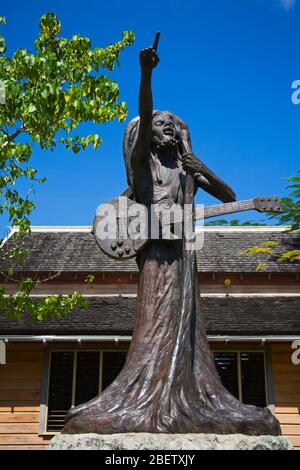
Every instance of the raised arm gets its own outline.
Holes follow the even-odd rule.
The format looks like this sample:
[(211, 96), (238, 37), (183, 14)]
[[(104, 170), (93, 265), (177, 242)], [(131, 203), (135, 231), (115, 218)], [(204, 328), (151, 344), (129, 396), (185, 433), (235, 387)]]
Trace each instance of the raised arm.
[(140, 52), (141, 79), (139, 95), (139, 113), (140, 119), (138, 135), (132, 162), (133, 165), (144, 162), (148, 158), (152, 135), (152, 115), (153, 111), (152, 94), (151, 81), (153, 68), (155, 68), (159, 61), (156, 51), (152, 48), (147, 48)]

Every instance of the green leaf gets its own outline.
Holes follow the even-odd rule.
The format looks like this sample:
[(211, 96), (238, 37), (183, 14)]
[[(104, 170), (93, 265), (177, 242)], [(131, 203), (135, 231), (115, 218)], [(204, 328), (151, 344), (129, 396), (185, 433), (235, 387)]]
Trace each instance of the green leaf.
[(32, 113), (36, 111), (36, 106), (34, 104), (30, 103), (28, 109), (28, 113)]
[(94, 150), (96, 150), (99, 146), (101, 142), (101, 137), (100, 139), (99, 135), (96, 134), (94, 137), (93, 142), (94, 142), (93, 145)]
[(95, 276), (93, 275), (88, 275), (85, 280), (84, 282), (87, 284), (92, 284), (94, 282), (95, 278)]

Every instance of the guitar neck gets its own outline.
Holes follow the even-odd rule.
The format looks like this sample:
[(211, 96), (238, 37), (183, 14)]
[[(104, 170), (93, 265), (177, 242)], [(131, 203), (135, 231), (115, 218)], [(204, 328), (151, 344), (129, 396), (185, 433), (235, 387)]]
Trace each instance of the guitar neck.
[[(255, 208), (254, 200), (252, 199), (250, 200), (246, 200), (229, 203), (219, 204), (218, 205), (206, 206), (204, 208), (204, 217), (205, 219), (217, 216), (234, 213), (243, 211), (254, 210)], [(199, 220), (203, 215), (203, 213), (200, 209), (197, 213), (197, 207), (195, 213), (195, 220)]]

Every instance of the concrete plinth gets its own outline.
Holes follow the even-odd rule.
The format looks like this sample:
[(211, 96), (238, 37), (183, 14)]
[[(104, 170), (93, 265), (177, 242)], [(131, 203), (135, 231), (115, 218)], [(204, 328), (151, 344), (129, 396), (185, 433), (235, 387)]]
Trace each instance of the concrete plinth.
[(56, 435), (51, 441), (49, 448), (51, 450), (153, 450), (292, 450), (293, 446), (287, 438), (280, 436), (248, 436), (240, 434), (219, 435), (215, 434), (173, 434), (129, 433), (105, 435), (89, 433), (91, 434), (64, 434)]

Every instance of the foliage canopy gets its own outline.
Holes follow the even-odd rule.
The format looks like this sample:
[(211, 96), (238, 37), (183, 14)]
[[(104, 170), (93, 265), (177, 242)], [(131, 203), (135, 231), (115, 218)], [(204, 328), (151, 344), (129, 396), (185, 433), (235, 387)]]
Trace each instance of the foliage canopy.
[[(119, 84), (101, 71), (112, 72), (119, 63), (119, 53), (134, 42), (134, 34), (129, 31), (123, 32), (121, 40), (103, 48), (92, 48), (90, 38), (74, 35), (70, 40), (60, 36), (62, 26), (57, 16), (49, 12), (40, 19), (40, 32), (35, 42), (35, 52), (18, 48), (10, 58), (6, 53), (5, 38), (0, 34), (0, 76), (2, 88), (5, 92), (5, 98), (0, 106), (0, 215), (7, 215), (12, 226), (19, 226), (18, 241), (10, 252), (0, 253), (2, 264), (6, 257), (7, 272), (2, 274), (18, 282), (15, 295), (6, 296), (4, 287), (0, 285), (0, 308), (19, 318), (26, 310), (35, 318), (41, 320), (52, 315), (60, 316), (75, 307), (84, 305), (84, 301), (79, 291), (67, 296), (51, 296), (39, 302), (33, 302), (30, 295), (37, 282), (29, 278), (15, 279), (13, 269), (13, 262), (22, 260), (27, 255), (22, 246), (22, 236), (30, 231), (30, 215), (35, 206), (31, 198), (32, 188), (36, 183), (43, 183), (46, 178), (39, 178), (36, 169), (29, 164), (35, 144), (44, 149), (54, 150), (58, 144), (62, 145), (76, 153), (90, 145), (96, 150), (102, 141), (98, 134), (82, 135), (78, 128), (81, 123), (86, 122), (101, 124), (115, 120), (122, 121), (127, 117), (126, 103), (119, 101)], [(25, 180), (30, 188), (25, 196), (19, 189)], [(0, 16), (0, 22), (5, 25), (5, 18)]]

